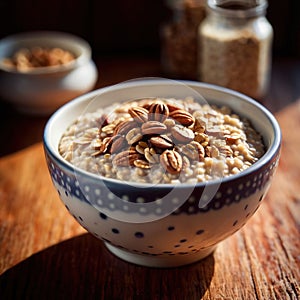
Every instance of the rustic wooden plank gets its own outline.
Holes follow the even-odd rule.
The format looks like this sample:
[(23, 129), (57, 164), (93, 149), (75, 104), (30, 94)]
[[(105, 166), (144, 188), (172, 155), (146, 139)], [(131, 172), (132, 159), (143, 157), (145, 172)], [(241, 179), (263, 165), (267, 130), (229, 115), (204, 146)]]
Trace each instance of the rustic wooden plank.
[(47, 172), (43, 151), (41, 144), (38, 144), (14, 155), (1, 159), (0, 164), (0, 197), (1, 201), (0, 218), (0, 273), (34, 253), (48, 246), (79, 233), (83, 232), (83, 230), (65, 210), (64, 206), (59, 200), (51, 184), (50, 177)]
[(51, 183), (47, 170), (41, 143), (0, 160), (0, 275), (0, 296), (4, 295), (4, 299), (90, 299), (210, 299), (299, 299), (300, 295), (300, 183), (300, 159), (297, 149), (300, 142), (300, 135), (296, 133), (300, 123), (300, 101), (276, 115), (283, 131), (282, 157), (272, 185), (260, 208), (244, 227), (244, 228), (220, 244), (214, 254), (200, 262), (189, 266), (171, 269), (160, 269), (146, 268), (126, 263), (117, 258), (107, 251), (103, 244), (82, 229), (68, 213), (59, 199)]

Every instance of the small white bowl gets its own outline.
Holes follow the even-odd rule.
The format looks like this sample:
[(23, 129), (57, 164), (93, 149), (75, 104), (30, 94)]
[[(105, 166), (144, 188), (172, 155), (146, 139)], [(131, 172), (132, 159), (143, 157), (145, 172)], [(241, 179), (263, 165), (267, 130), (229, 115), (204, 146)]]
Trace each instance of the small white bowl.
[[(281, 142), (280, 128), (274, 116), (260, 104), (241, 94), (224, 88), (197, 82), (177, 82), (160, 79), (155, 80), (139, 80), (101, 89), (80, 97), (59, 109), (49, 120), (45, 128), (44, 143), (46, 158), (53, 183), (67, 209), (83, 227), (98, 238), (103, 240), (110, 251), (124, 260), (145, 266), (160, 267), (172, 267), (192, 263), (209, 255), (221, 241), (233, 234), (243, 226), (257, 210), (269, 187), (278, 164)], [(236, 113), (249, 119), (257, 131), (261, 133), (267, 151), (255, 164), (238, 174), (216, 180), (194, 184), (141, 184), (117, 180), (102, 177), (82, 170), (72, 165), (62, 158), (58, 150), (59, 141), (68, 126), (83, 113), (95, 111), (98, 107), (106, 107), (113, 103), (146, 97), (169, 97), (182, 98), (193, 95), (193, 91), (200, 95), (210, 103), (229, 106)]]
[[(13, 104), (18, 110), (33, 114), (48, 115), (70, 100), (80, 95), (93, 89), (98, 77), (98, 72), (94, 63), (91, 58), (91, 49), (88, 43), (84, 40), (76, 36), (67, 33), (47, 31), (36, 31), (16, 34), (0, 40), (0, 97), (4, 100)], [(69, 63), (58, 66), (44, 67), (37, 68), (27, 72), (21, 72), (15, 69), (9, 67), (3, 63), (3, 59), (12, 57), (17, 51), (23, 48), (30, 49), (34, 47), (39, 47), (52, 48), (57, 47), (69, 51), (75, 55), (75, 60)]]

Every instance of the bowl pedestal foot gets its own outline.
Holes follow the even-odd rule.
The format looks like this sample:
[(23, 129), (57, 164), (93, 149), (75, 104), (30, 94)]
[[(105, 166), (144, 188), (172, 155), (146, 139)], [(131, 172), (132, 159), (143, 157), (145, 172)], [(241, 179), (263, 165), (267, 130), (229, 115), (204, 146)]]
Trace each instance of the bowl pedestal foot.
[(118, 257), (126, 261), (131, 263), (148, 267), (166, 268), (171, 267), (177, 267), (190, 264), (205, 258), (213, 252), (216, 248), (216, 246), (209, 247), (198, 251), (187, 254), (163, 255), (154, 256), (142, 254), (134, 253), (128, 251), (114, 246), (110, 244), (105, 242), (105, 244), (109, 251)]

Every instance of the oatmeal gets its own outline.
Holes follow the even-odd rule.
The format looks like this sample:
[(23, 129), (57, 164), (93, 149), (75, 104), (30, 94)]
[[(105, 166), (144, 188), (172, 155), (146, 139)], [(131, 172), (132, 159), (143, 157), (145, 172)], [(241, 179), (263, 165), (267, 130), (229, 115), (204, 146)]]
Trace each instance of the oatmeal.
[(198, 103), (191, 98), (181, 99), (146, 98), (121, 104), (116, 104), (79, 117), (66, 131), (59, 142), (59, 151), (63, 158), (79, 168), (105, 177), (128, 181), (147, 183), (170, 183), (185, 182), (190, 183), (201, 182), (236, 174), (246, 169), (256, 162), (265, 153), (262, 138), (251, 125), (249, 121), (235, 114), (227, 107), (219, 107)]

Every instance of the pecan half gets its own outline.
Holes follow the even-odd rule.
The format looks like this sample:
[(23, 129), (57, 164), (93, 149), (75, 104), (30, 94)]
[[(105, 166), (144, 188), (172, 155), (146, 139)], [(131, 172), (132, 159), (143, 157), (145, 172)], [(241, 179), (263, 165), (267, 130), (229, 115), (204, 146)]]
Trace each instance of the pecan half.
[(193, 160), (202, 161), (204, 160), (205, 152), (205, 151), (204, 147), (197, 142), (195, 141), (190, 142), (190, 143), (183, 146), (182, 146), (181, 150), (183, 154), (184, 154), (188, 157)]
[(176, 125), (176, 123), (174, 119), (168, 118), (164, 121), (164, 123), (167, 127), (169, 129)]
[(189, 126), (195, 123), (195, 118), (188, 112), (184, 110), (174, 110), (176, 111), (172, 111), (169, 115), (169, 117), (174, 119), (176, 121), (185, 126)]
[(149, 162), (146, 161), (142, 159), (138, 159), (133, 162), (134, 163), (134, 167), (135, 166), (142, 169), (150, 169), (151, 167), (149, 163)]
[(182, 169), (183, 161), (181, 156), (177, 151), (171, 150), (165, 150), (160, 156), (160, 162), (164, 169), (171, 174), (175, 174), (173, 175), (180, 173), (181, 169)]
[(205, 147), (205, 152), (206, 156), (210, 157), (215, 158), (219, 157), (220, 153), (217, 147), (213, 145), (211, 146), (209, 146)]
[(110, 153), (112, 154), (118, 152), (127, 144), (124, 136), (118, 134), (113, 136), (112, 136), (110, 140)]
[(107, 137), (105, 138), (104, 138), (100, 147), (98, 155), (99, 154), (101, 154), (107, 152), (111, 145), (111, 137)]
[(95, 156), (106, 153), (108, 152), (113, 153), (120, 151), (125, 145), (125, 139), (124, 137), (120, 135), (115, 135), (117, 136), (108, 137), (104, 138), (100, 145), (94, 150), (98, 150), (97, 152), (93, 153), (93, 156)]
[(128, 110), (128, 112), (135, 121), (139, 123), (143, 123), (147, 121), (148, 119), (148, 110), (142, 107), (138, 106), (133, 106), (135, 107), (130, 107)]
[(129, 145), (132, 145), (136, 143), (142, 139), (143, 135), (142, 136), (140, 128), (134, 128), (130, 130), (126, 135), (126, 139)]
[(172, 102), (168, 102), (167, 105), (170, 113), (171, 112), (172, 112), (176, 110), (183, 110), (184, 108), (184, 106), (178, 103)]
[(155, 151), (153, 148), (145, 148), (144, 155), (147, 161), (152, 164), (155, 164), (159, 162), (159, 156)]
[(110, 124), (109, 124), (101, 128), (101, 132), (105, 133), (107, 135), (112, 135), (114, 131), (116, 125), (112, 123)]
[(113, 165), (118, 166), (134, 166), (134, 161), (141, 159), (142, 159), (142, 156), (138, 153), (136, 152), (134, 148), (130, 148), (129, 150), (126, 150), (116, 154), (112, 161)]
[(173, 143), (171, 139), (167, 136), (165, 135), (161, 135), (159, 136), (155, 136), (150, 138), (150, 142), (152, 145), (152, 146), (163, 149), (169, 149), (173, 148)]
[(139, 153), (144, 155), (145, 149), (148, 148), (148, 144), (144, 141), (139, 141), (135, 148), (137, 149), (135, 150)]
[(149, 121), (147, 122), (142, 124), (141, 129), (142, 133), (145, 135), (162, 134), (166, 132), (167, 128), (167, 126), (160, 122), (156, 121)]
[(137, 127), (137, 123), (133, 120), (125, 120), (116, 125), (116, 126), (113, 133), (114, 135), (118, 134), (122, 135), (126, 135), (130, 130)]
[(92, 141), (91, 145), (94, 150), (99, 150), (102, 144), (102, 141), (99, 139), (95, 139), (97, 140)]
[(169, 110), (166, 104), (162, 103), (154, 103), (150, 106), (149, 111), (149, 120), (163, 122), (168, 118), (169, 114)]
[(181, 143), (187, 143), (191, 142), (194, 138), (195, 137), (194, 132), (190, 129), (186, 127), (179, 125), (175, 125), (175, 126), (171, 128), (171, 131), (172, 135), (175, 139), (176, 140)]

